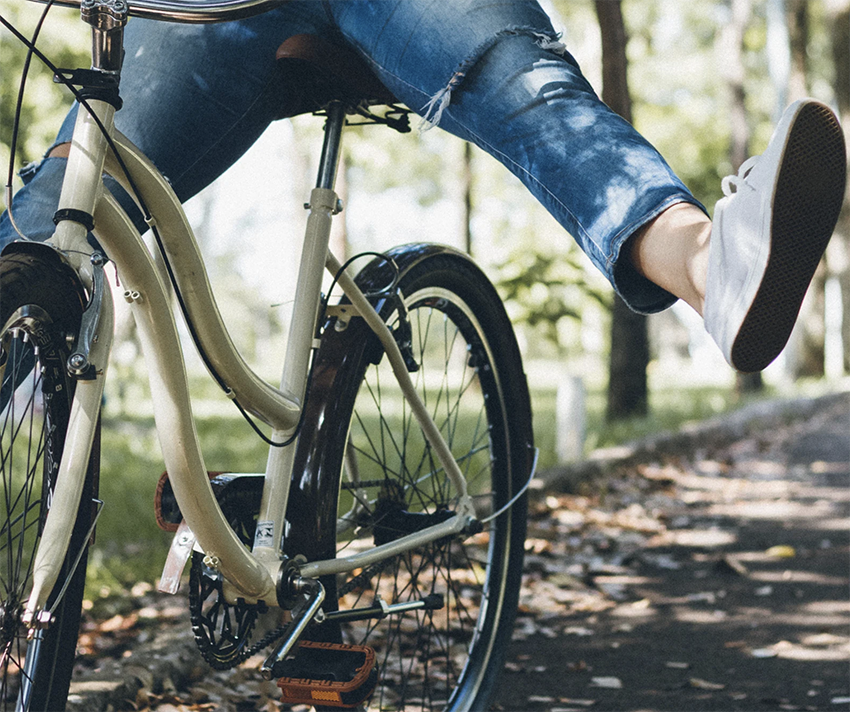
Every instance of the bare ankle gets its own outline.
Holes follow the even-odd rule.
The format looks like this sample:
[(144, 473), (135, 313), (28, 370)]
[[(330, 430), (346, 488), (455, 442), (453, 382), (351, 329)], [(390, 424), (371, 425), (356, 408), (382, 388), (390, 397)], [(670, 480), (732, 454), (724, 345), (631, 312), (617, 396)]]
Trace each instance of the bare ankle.
[(632, 241), (630, 256), (632, 263), (639, 273), (686, 302), (702, 315), (704, 302), (711, 223), (707, 216), (696, 206), (688, 203), (677, 203), (663, 212), (639, 232)]

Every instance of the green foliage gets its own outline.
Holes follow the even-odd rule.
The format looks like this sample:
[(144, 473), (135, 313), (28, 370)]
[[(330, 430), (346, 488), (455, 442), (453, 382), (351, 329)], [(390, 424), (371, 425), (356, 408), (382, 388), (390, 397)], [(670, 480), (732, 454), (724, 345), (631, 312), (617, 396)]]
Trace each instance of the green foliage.
[[(33, 59), (22, 106), (16, 162), (18, 168), (33, 160), (39, 159), (52, 143), (63, 118), (72, 102), (71, 94), (52, 82), (52, 75), (37, 59)], [(79, 20), (77, 12), (61, 8), (53, 8), (41, 32), (37, 45), (58, 67), (77, 67), (90, 65), (88, 32)], [(20, 41), (4, 29), (0, 29), (0, 66), (4, 67), (0, 81), (0, 165), (5, 183), (14, 115), (17, 104), (21, 72), (25, 63), (27, 51)], [(31, 36), (43, 11), (43, 6), (18, 0), (0, 0), (0, 14), (26, 36)]]
[(575, 251), (542, 251), (525, 249), (512, 252), (506, 260), (496, 266), (497, 273), (495, 279), (501, 295), (507, 304), (512, 321), (535, 331), (556, 346), (562, 345), (559, 325), (563, 319), (581, 320), (584, 301), (589, 298), (608, 309), (610, 304), (608, 291), (588, 280), (585, 266), (576, 258)]
[[(716, 386), (686, 387), (673, 386), (663, 387), (657, 385), (650, 390), (650, 413), (643, 417), (633, 417), (611, 423), (605, 420), (606, 396), (603, 388), (594, 388), (588, 392), (586, 401), (587, 431), (584, 451), (586, 455), (596, 449), (622, 445), (664, 432), (675, 432), (685, 424), (698, 422), (740, 409), (758, 400), (773, 395), (769, 390), (747, 398), (741, 398), (728, 388)], [(539, 449), (539, 468), (544, 469), (557, 466), (555, 422), (556, 423), (556, 390), (539, 388), (531, 390), (535, 429), (535, 444)]]
[[(172, 536), (160, 530), (156, 524), (153, 505), (155, 488), (164, 467), (152, 417), (135, 415), (131, 410), (121, 411), (107, 398), (108, 414), (103, 421), (100, 497), (105, 503), (98, 525), (97, 537), (91, 558), (89, 579), (87, 583), (88, 597), (123, 591), (141, 580), (155, 585), (164, 563)], [(196, 424), (207, 467), (215, 471), (264, 472), (268, 449), (238, 415), (211, 415), (197, 418)], [(135, 400), (132, 407), (137, 410), (142, 403), (147, 410), (149, 402)], [(144, 393), (147, 389), (139, 384), (138, 392)]]
[[(439, 131), (429, 130), (413, 136), (378, 127), (369, 126), (346, 133), (347, 156), (349, 163), (350, 181), (353, 185), (366, 187), (369, 193), (377, 194), (392, 190), (401, 189), (413, 196), (419, 204), (426, 207), (434, 204), (455, 187), (460, 171), (460, 142)], [(415, 132), (420, 120), (416, 115), (411, 115), (410, 120)]]

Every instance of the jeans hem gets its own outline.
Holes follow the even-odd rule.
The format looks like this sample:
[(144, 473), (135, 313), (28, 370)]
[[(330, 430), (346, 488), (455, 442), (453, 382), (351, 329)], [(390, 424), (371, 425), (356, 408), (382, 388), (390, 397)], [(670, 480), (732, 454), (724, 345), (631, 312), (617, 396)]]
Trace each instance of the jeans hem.
[(611, 251), (607, 261), (606, 274), (615, 291), (632, 311), (643, 314), (651, 314), (665, 310), (674, 304), (679, 298), (639, 273), (632, 264), (627, 255), (623, 255), (623, 248), (640, 229), (673, 205), (684, 203), (692, 204), (700, 209), (708, 216), (707, 210), (698, 200), (688, 193), (679, 193), (672, 195), (623, 229), (611, 242)]

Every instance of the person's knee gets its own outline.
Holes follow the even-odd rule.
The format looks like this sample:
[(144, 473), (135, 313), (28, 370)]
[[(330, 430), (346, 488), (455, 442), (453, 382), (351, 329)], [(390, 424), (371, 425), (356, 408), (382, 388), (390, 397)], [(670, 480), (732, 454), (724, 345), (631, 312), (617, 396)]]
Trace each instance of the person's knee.
[(66, 142), (58, 144), (51, 149), (47, 155), (49, 157), (54, 157), (67, 158), (69, 154), (70, 150), (70, 142)]

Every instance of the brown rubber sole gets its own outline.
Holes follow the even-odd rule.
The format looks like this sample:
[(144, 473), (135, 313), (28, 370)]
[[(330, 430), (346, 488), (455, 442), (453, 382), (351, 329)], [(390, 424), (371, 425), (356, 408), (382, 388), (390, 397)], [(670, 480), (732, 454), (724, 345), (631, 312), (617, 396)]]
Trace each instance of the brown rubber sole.
[(831, 111), (822, 105), (811, 104), (802, 107), (789, 133), (774, 198), (770, 257), (759, 288), (731, 349), (731, 360), (734, 367), (743, 372), (760, 371), (776, 358), (789, 339), (806, 292), (834, 229), (843, 202), (847, 167), (842, 129)]

